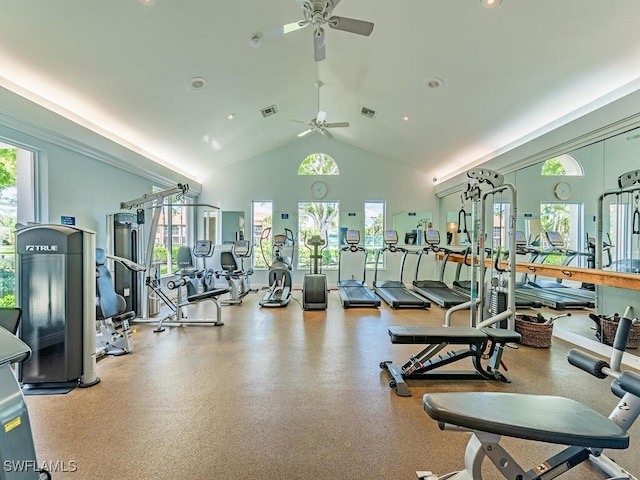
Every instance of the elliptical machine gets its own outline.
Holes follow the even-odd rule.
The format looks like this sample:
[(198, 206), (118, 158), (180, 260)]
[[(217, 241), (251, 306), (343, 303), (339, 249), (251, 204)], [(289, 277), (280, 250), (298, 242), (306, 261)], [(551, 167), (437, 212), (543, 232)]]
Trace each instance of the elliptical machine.
[[(272, 254), (273, 260), (269, 268), (268, 280), (269, 286), (266, 294), (260, 302), (260, 306), (269, 307), (283, 307), (287, 306), (291, 298), (292, 280), (291, 274), (295, 242), (293, 232), (289, 229), (285, 228), (285, 234), (278, 234), (273, 236)], [(267, 227), (262, 231), (260, 239), (260, 247), (265, 263), (270, 264), (266, 258), (263, 246), (264, 242), (271, 234), (271, 228)], [(285, 249), (292, 251), (290, 256), (285, 255)]]
[(309, 274), (305, 274), (303, 284), (303, 310), (326, 310), (327, 306), (327, 292), (328, 292), (326, 275), (320, 272), (321, 259), (323, 258), (322, 251), (327, 247), (328, 243), (327, 239), (322, 239), (319, 234), (314, 234), (309, 241), (305, 235), (304, 241), (305, 245), (310, 251), (310, 263), (311, 271)]

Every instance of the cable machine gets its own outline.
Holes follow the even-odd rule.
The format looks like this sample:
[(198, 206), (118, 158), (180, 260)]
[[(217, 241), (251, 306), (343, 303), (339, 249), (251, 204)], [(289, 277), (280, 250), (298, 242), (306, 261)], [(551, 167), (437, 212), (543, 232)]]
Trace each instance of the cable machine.
[[(502, 175), (488, 169), (472, 169), (466, 173), (470, 181), (464, 185), (463, 199), (471, 201), (472, 224), (471, 233), (471, 297), (469, 301), (448, 309), (445, 315), (445, 327), (392, 326), (387, 329), (393, 344), (419, 344), (425, 346), (420, 352), (411, 356), (402, 366), (396, 366), (390, 361), (380, 362), (380, 368), (386, 371), (391, 378), (389, 385), (400, 396), (411, 396), (406, 379), (477, 379), (510, 382), (500, 371), (505, 344), (520, 342), (521, 336), (513, 330), (515, 322), (516, 225), (517, 205), (514, 185), (505, 183)], [(450, 327), (451, 313), (464, 309), (470, 309), (470, 327)], [(474, 370), (438, 369), (466, 358), (471, 359)], [(497, 198), (502, 206), (506, 198), (510, 204), (509, 214), (502, 207), (496, 215), (494, 207)], [(485, 241), (487, 229), (491, 232), (493, 240), (491, 248), (486, 248)], [(484, 281), (486, 268), (485, 261), (489, 261), (489, 286), (485, 288)], [(460, 346), (459, 350), (443, 351), (452, 345)], [(493, 237), (495, 227), (499, 227), (500, 236)], [(501, 304), (494, 303), (493, 298), (501, 300)], [(486, 258), (487, 251), (494, 257)], [(509, 328), (486, 328), (505, 326)], [(490, 187), (482, 191), (484, 185)]]
[[(139, 216), (143, 205), (149, 203), (154, 203), (151, 207), (153, 211), (152, 221), (150, 226), (144, 265), (145, 278), (142, 290), (142, 297), (140, 317), (135, 319), (136, 323), (159, 323), (155, 331), (159, 332), (164, 330), (164, 326), (174, 326), (182, 324), (195, 324), (224, 325), (220, 318), (221, 308), (218, 296), (228, 292), (228, 288), (213, 289), (206, 291), (201, 291), (188, 292), (186, 302), (179, 301), (175, 303), (165, 294), (160, 285), (158, 272), (153, 268), (153, 254), (157, 229), (158, 229), (161, 212), (163, 207), (206, 207), (219, 210), (219, 208), (209, 204), (191, 203), (178, 204), (168, 203), (163, 203), (164, 198), (175, 195), (178, 200), (182, 198), (188, 193), (189, 185), (177, 183), (177, 185), (154, 193), (148, 194), (121, 204), (121, 209), (128, 210), (136, 208)], [(188, 319), (183, 317), (182, 307), (203, 301), (210, 300), (216, 305), (216, 319)], [(154, 298), (161, 300), (170, 308), (171, 312), (158, 320), (149, 318), (149, 303), (152, 291)], [(192, 282), (183, 277), (175, 282), (168, 282), (167, 287), (180, 288)], [(174, 321), (166, 321), (173, 317)]]

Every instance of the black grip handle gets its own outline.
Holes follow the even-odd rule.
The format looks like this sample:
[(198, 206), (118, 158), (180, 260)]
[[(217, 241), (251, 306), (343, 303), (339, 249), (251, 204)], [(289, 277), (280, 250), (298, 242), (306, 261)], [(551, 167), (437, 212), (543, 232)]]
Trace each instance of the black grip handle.
[(620, 351), (625, 352), (630, 333), (632, 325), (632, 321), (629, 319), (624, 317), (620, 317), (615, 337), (613, 343), (613, 348)]
[(583, 351), (573, 349), (568, 352), (567, 358), (569, 363), (574, 366), (581, 369), (594, 376), (601, 379), (606, 378), (607, 374), (603, 372), (603, 368), (609, 368), (609, 363)]
[(625, 391), (640, 398), (640, 376), (636, 373), (630, 371), (626, 371), (622, 372), (618, 379), (618, 383), (621, 388)]

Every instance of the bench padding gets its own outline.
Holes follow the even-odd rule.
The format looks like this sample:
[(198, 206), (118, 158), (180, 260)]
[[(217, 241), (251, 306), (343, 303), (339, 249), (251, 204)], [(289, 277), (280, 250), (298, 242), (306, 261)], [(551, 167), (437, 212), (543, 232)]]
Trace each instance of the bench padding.
[(629, 447), (629, 437), (627, 432), (607, 418), (588, 407), (576, 401), (561, 397), (495, 392), (459, 392), (449, 393), (426, 394), (423, 398), (424, 411), (435, 420), (471, 429), (505, 436), (558, 444), (599, 448), (609, 448), (621, 449)]

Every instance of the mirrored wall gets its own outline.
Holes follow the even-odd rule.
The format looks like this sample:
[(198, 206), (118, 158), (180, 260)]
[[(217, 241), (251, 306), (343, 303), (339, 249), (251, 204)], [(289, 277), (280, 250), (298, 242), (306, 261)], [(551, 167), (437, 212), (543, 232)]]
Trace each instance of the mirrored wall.
[[(595, 242), (598, 218), (602, 218), (603, 242), (601, 246), (602, 269), (639, 274), (640, 268), (640, 196), (637, 192), (608, 195), (602, 205), (602, 213), (598, 207), (598, 199), (606, 191), (618, 190), (618, 176), (640, 169), (640, 127), (616, 135), (561, 154), (505, 175), (505, 180), (516, 185), (518, 202), (517, 229), (525, 233), (528, 242), (546, 251), (552, 247), (546, 234), (549, 230), (559, 232), (565, 249), (577, 252), (570, 261), (569, 265), (587, 268), (595, 268)], [(596, 294), (595, 307), (579, 317), (588, 317), (589, 312), (604, 314), (622, 313), (627, 305), (633, 306), (636, 316), (640, 316), (640, 292), (628, 288), (594, 287)], [(459, 191), (440, 199), (440, 230), (457, 232), (462, 202)], [(596, 341), (593, 323), (575, 329), (581, 334)], [(578, 283), (562, 281), (569, 286), (579, 288), (586, 287)], [(554, 262), (563, 262), (567, 259), (555, 256)], [(520, 261), (532, 261), (523, 256)]]

